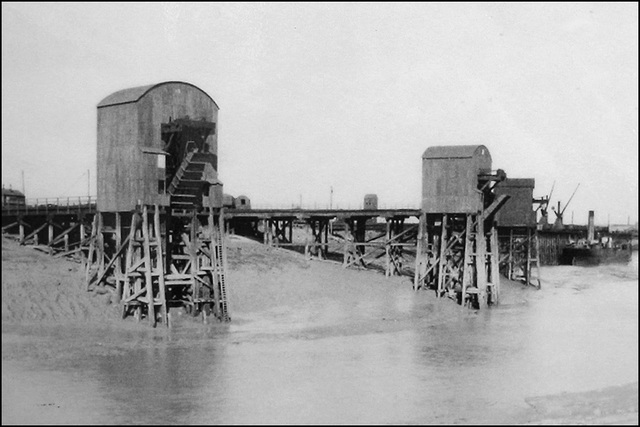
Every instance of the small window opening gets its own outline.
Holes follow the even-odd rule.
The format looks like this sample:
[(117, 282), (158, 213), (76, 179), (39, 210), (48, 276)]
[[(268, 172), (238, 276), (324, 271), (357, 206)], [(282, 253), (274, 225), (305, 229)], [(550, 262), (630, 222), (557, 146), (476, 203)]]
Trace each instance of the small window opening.
[(165, 178), (166, 168), (165, 170), (166, 164), (166, 159), (164, 155), (157, 155), (157, 168), (158, 190), (158, 194), (166, 194), (166, 183)]

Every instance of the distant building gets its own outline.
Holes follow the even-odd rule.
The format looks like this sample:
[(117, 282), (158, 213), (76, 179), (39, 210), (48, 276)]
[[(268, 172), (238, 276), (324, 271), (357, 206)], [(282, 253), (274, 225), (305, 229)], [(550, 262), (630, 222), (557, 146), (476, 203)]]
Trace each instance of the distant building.
[(5, 189), (3, 186), (2, 191), (2, 208), (9, 208), (20, 207), (25, 206), (26, 202), (25, 199), (25, 195), (21, 192), (16, 190), (10, 189)]
[(624, 224), (610, 224), (608, 227), (608, 231), (611, 233), (630, 233), (634, 231), (637, 231), (637, 223), (636, 225)]
[(364, 197), (364, 203), (363, 208), (366, 210), (377, 210), (378, 208), (378, 196), (375, 194), (366, 194)]

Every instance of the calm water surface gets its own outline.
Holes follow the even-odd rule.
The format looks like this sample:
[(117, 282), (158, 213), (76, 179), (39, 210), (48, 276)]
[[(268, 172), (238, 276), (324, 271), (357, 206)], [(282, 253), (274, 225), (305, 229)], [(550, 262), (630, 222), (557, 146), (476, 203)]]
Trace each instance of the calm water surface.
[[(73, 360), (55, 369), (40, 369), (17, 362), (2, 363), (2, 423), (198, 424), (203, 423), (507, 423), (527, 407), (524, 397), (595, 389), (638, 382), (638, 258), (636, 253), (628, 266), (574, 267), (543, 267), (543, 290), (533, 292), (528, 301), (463, 314), (436, 325), (407, 327), (389, 332), (365, 332), (341, 331), (339, 321), (313, 334), (304, 331), (307, 320), (322, 313), (329, 318), (343, 316), (347, 321), (370, 314), (379, 302), (343, 307), (329, 304), (316, 312), (300, 311), (229, 326), (228, 333), (212, 335), (204, 331), (192, 338), (192, 330), (171, 329), (157, 344), (111, 356), (99, 356), (90, 364)], [(399, 313), (424, 317), (424, 302), (409, 289), (391, 303)]]

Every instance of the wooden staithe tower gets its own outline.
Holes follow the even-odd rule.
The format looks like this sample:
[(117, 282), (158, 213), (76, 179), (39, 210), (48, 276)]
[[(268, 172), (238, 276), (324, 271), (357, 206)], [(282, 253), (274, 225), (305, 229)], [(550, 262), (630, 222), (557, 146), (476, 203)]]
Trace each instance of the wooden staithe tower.
[(433, 289), (438, 297), (449, 296), (461, 304), (479, 308), (483, 300), (488, 304), (496, 304), (499, 298), (498, 243), (495, 215), (508, 199), (506, 195), (497, 196), (493, 188), (507, 177), (503, 170), (492, 171), (490, 153), (484, 145), (429, 147), (423, 154), (423, 178), (421, 214), (419, 224), (414, 282), (414, 289)]
[(222, 321), (229, 321), (225, 275), (226, 257), (222, 200), (222, 183), (218, 180), (217, 137), (217, 120), (218, 106), (208, 94), (191, 84), (173, 81), (119, 91), (103, 99), (98, 105), (98, 203), (90, 237), (83, 244), (85, 259), (85, 281), (88, 289), (104, 286), (113, 286), (122, 306), (123, 317), (133, 314), (138, 320), (146, 316), (154, 326), (158, 322), (169, 324), (171, 307), (184, 307), (195, 315), (202, 314), (205, 321), (210, 313)]

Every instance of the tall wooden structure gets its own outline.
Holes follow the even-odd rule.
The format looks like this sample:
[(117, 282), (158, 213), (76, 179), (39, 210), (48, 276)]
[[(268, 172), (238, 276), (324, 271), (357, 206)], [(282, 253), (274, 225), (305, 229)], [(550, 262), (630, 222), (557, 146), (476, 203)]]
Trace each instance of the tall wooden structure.
[(422, 156), (422, 200), (419, 224), (414, 282), (414, 289), (433, 289), (439, 297), (447, 295), (461, 304), (479, 307), (484, 300), (489, 304), (497, 304), (499, 296), (498, 243), (495, 215), (509, 197), (495, 194), (494, 187), (507, 177), (503, 170), (492, 171), (490, 151), (483, 145), (467, 145), (462, 146), (439, 146), (429, 147)]
[(170, 307), (183, 306), (195, 314), (201, 313), (205, 319), (211, 313), (221, 320), (229, 320), (226, 296), (224, 230), (222, 186), (217, 177), (217, 122), (218, 106), (208, 94), (190, 83), (172, 81), (123, 90), (108, 96), (98, 104), (98, 164), (98, 205), (90, 236), (84, 244), (86, 284), (89, 290), (97, 286), (112, 285), (123, 306), (123, 317), (133, 314), (139, 319), (146, 316), (154, 326), (159, 321), (169, 325)]
[(497, 195), (506, 195), (510, 197), (496, 217), (500, 250), (500, 271), (511, 280), (519, 280), (526, 284), (540, 288), (540, 249), (534, 204), (538, 200), (533, 198), (533, 190), (535, 186), (535, 179), (508, 178), (497, 187), (495, 191)]

